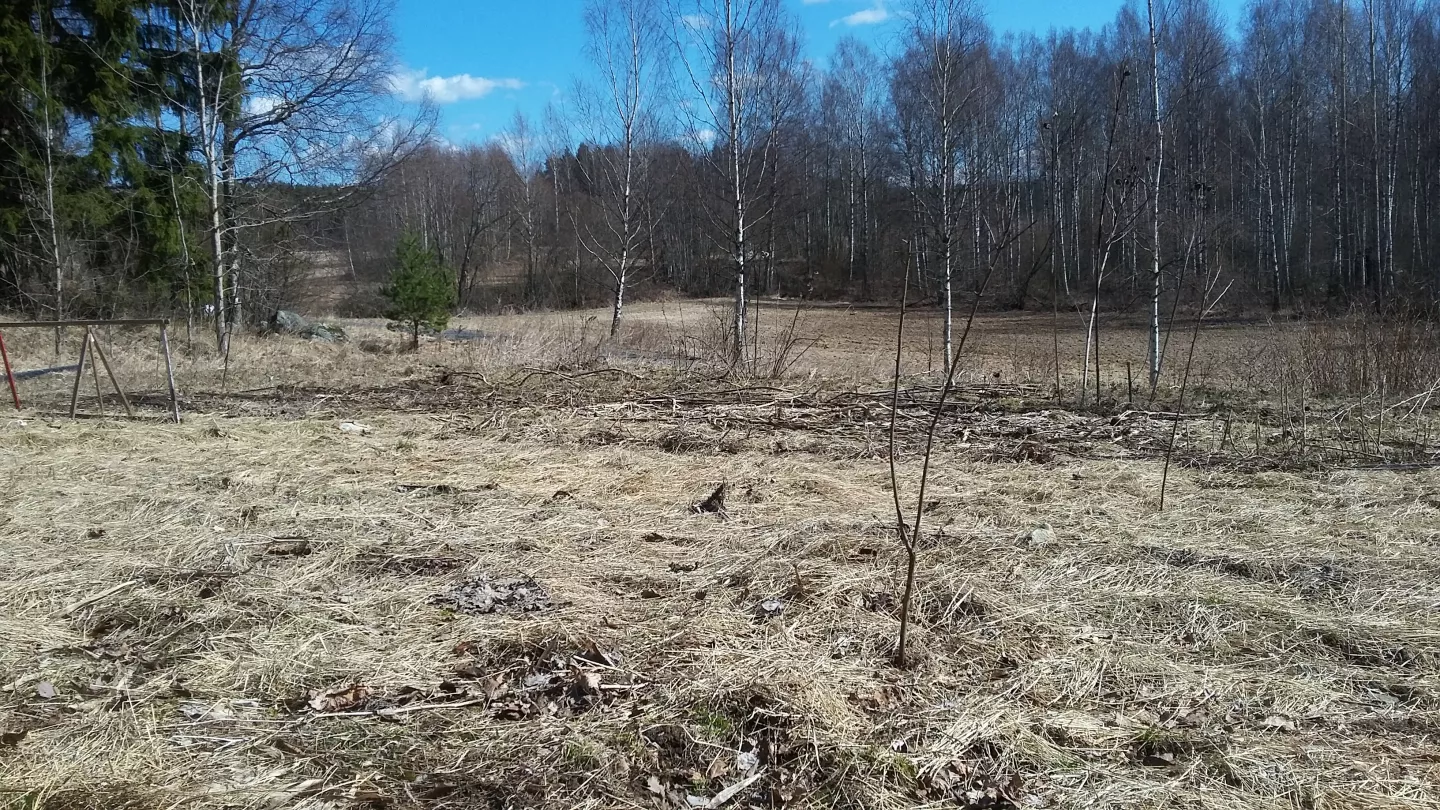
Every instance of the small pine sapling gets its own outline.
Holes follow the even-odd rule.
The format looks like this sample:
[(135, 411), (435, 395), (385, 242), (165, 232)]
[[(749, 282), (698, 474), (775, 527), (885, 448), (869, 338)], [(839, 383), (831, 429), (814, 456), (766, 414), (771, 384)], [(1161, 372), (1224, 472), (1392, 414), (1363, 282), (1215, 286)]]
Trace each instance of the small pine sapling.
[(405, 326), (411, 335), (411, 350), (418, 350), (420, 329), (424, 327), (440, 331), (447, 325), (455, 299), (453, 279), (434, 252), (422, 246), (419, 237), (413, 233), (407, 233), (401, 237), (396, 249), (396, 263), (387, 286), (382, 289), (382, 294), (390, 303), (386, 317)]

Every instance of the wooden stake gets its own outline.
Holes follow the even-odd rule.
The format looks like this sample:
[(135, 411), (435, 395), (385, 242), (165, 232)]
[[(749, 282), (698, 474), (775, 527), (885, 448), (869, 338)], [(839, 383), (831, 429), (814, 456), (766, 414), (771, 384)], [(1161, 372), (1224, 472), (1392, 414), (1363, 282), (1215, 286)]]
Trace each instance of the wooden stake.
[(94, 343), (94, 350), (104, 367), (116, 391), (129, 418), (134, 418), (134, 414), (122, 387), (115, 374), (98, 340), (91, 332), (91, 339)]
[(21, 410), (21, 405), (12, 367), (8, 358), (8, 352), (5, 346), (3, 334), (0, 334), (0, 358), (3, 358), (4, 368), (14, 404), (17, 411)]
[[(99, 374), (99, 368), (92, 358), (91, 367), (92, 375), (97, 396), (97, 405), (101, 418), (105, 416), (103, 400), (103, 391), (98, 374)], [(99, 345), (89, 327), (87, 327), (85, 340), (90, 343), (92, 351), (98, 355)]]
[(82, 341), (80, 357), (72, 390), (72, 394), (70, 402), (69, 416), (72, 420), (76, 417), (78, 401), (78, 394), (84, 374), (86, 362), (88, 358), (90, 342), (87, 335)]
[(160, 338), (162, 350), (166, 364), (167, 378), (170, 400), (174, 423), (179, 424), (181, 419), (175, 382), (173, 366), (168, 339), (168, 325), (161, 325)]

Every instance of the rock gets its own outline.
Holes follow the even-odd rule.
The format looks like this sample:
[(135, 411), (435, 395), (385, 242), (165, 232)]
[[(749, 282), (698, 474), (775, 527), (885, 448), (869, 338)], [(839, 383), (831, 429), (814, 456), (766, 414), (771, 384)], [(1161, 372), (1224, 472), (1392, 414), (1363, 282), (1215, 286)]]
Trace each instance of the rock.
[(337, 326), (309, 321), (295, 312), (284, 310), (277, 310), (269, 320), (268, 331), (278, 334), (286, 334), (326, 343), (342, 342), (347, 338), (343, 330)]
[(1022, 546), (1037, 549), (1046, 547), (1053, 544), (1056, 538), (1054, 531), (1049, 523), (1037, 525), (1022, 533), (1019, 539)]
[(270, 329), (278, 333), (299, 335), (312, 327), (311, 323), (299, 314), (285, 310), (277, 310), (272, 316), (269, 322)]
[(328, 324), (318, 324), (313, 324), (305, 334), (308, 339), (329, 343), (342, 342), (346, 339), (346, 334), (340, 327)]

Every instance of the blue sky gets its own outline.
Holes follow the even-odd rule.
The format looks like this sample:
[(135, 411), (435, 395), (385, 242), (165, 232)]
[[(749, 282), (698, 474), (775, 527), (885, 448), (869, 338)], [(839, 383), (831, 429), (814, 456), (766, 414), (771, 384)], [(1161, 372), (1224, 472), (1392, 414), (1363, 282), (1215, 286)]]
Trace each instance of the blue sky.
[[(396, 24), (400, 54), (406, 70), (399, 83), (403, 93), (417, 94), (427, 88), (441, 105), (441, 136), (455, 143), (486, 141), (509, 127), (517, 107), (538, 122), (547, 103), (567, 95), (576, 76), (584, 73), (582, 9), (585, 0), (399, 0)], [(803, 24), (807, 55), (823, 66), (836, 42), (846, 34), (858, 36), (885, 52), (897, 33), (896, 0), (783, 0)], [(1124, 0), (981, 0), (991, 27), (997, 31), (1046, 31), (1054, 27), (1101, 27), (1113, 19)], [(1243, 0), (1217, 0), (1220, 9), (1233, 23)]]

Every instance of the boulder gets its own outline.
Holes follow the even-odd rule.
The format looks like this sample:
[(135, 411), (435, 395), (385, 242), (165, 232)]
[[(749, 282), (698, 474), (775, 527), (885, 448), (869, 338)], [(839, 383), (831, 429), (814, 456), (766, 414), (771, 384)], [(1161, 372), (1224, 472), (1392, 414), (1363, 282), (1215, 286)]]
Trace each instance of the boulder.
[(311, 323), (306, 319), (295, 312), (284, 310), (277, 310), (272, 316), (269, 322), (270, 330), (276, 333), (298, 335), (302, 334), (311, 327)]
[(286, 334), (326, 343), (342, 342), (347, 338), (343, 330), (337, 326), (310, 321), (295, 312), (284, 310), (277, 310), (269, 320), (268, 331), (278, 334)]
[(312, 340), (329, 343), (342, 342), (346, 340), (346, 335), (341, 327), (328, 324), (312, 323), (310, 329), (306, 331), (304, 336)]

